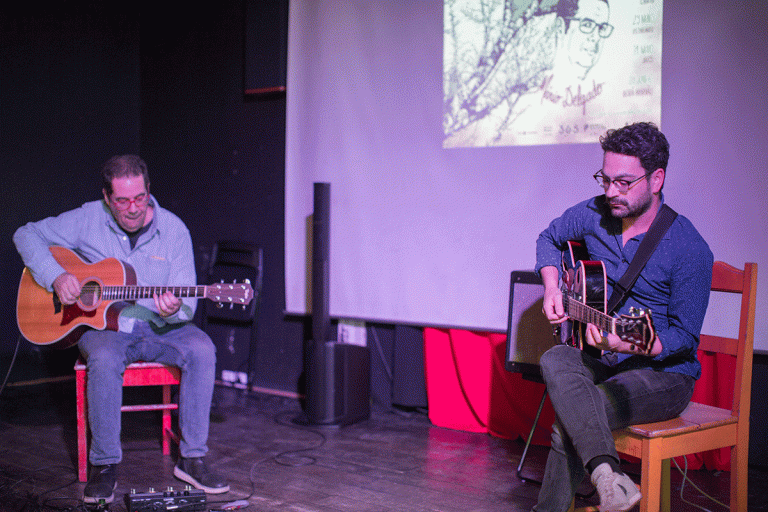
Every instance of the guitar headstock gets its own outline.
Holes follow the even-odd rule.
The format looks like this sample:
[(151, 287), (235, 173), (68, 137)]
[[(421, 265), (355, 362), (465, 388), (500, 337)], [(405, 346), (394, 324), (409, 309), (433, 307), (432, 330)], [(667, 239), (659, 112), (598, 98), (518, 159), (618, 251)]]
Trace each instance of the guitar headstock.
[(652, 324), (651, 314), (650, 310), (643, 310), (635, 308), (630, 308), (628, 315), (621, 315), (615, 319), (615, 326), (616, 334), (623, 340), (631, 343), (638, 347), (639, 351), (644, 354), (648, 354), (652, 347), (652, 343), (655, 337), (655, 331)]
[(218, 303), (219, 307), (225, 304), (236, 305), (234, 304), (245, 306), (249, 304), (253, 298), (254, 293), (251, 284), (247, 281), (240, 283), (235, 282), (229, 283), (217, 283), (206, 286), (206, 298)]

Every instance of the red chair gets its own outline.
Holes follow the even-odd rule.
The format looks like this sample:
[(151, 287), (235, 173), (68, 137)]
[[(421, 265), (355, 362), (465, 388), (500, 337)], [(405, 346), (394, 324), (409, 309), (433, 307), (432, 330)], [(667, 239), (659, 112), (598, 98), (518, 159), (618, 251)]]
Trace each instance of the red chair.
[[(158, 363), (150, 362), (137, 362), (129, 365), (125, 370), (123, 386), (162, 386), (162, 403), (141, 405), (122, 405), (121, 412), (162, 410), (162, 455), (170, 455), (170, 441), (174, 436), (171, 425), (171, 410), (178, 409), (178, 404), (171, 402), (171, 385), (179, 385), (181, 372), (179, 368)], [(87, 381), (87, 372), (85, 364), (81, 357), (75, 364), (76, 382), (77, 412), (78, 475), (80, 482), (87, 482), (88, 456), (88, 422), (86, 393)]]

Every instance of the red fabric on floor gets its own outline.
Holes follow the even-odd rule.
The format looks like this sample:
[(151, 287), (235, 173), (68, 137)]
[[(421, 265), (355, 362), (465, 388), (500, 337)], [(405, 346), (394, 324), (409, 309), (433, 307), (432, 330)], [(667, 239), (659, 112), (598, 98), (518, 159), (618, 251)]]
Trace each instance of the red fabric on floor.
[[(543, 384), (523, 379), (520, 374), (506, 371), (504, 365), (506, 345), (506, 335), (496, 333), (472, 332), (467, 330), (426, 328), (424, 332), (426, 381), (429, 404), (429, 417), (433, 424), (451, 429), (489, 433), (495, 436), (510, 439), (527, 438), (545, 388)], [(551, 425), (554, 420), (554, 413), (547, 399), (533, 439), (533, 443), (548, 445)]]
[[(523, 379), (521, 374), (505, 371), (506, 334), (451, 329), (424, 328), (425, 373), (429, 407), (429, 419), (437, 426), (472, 432), (481, 432), (508, 439), (527, 439), (544, 390), (543, 384)], [(696, 384), (693, 401), (724, 408), (731, 408), (732, 386), (720, 386), (718, 382), (732, 382), (735, 371), (735, 357), (709, 354), (700, 351), (699, 356), (703, 369), (702, 377)], [(730, 470), (730, 450), (719, 449), (688, 456), (688, 469)], [(554, 413), (547, 398), (532, 441), (533, 445), (549, 445)], [(681, 456), (677, 462), (683, 467), (684, 462)]]

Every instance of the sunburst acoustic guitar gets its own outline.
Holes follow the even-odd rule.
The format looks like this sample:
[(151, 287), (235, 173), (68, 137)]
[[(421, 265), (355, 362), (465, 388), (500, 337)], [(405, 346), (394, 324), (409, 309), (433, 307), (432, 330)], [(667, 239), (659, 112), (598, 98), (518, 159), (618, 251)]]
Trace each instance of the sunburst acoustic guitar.
[(69, 305), (62, 304), (55, 292), (50, 292), (35, 282), (28, 268), (22, 272), (17, 301), (17, 321), (20, 332), (28, 341), (38, 345), (47, 345), (57, 348), (66, 348), (75, 344), (86, 329), (108, 329), (117, 330), (119, 313), (126, 306), (139, 299), (151, 298), (155, 293), (160, 294), (170, 291), (178, 298), (209, 299), (221, 305), (226, 304), (247, 306), (253, 298), (253, 290), (249, 282), (182, 286), (137, 286), (135, 270), (128, 264), (113, 258), (108, 258), (96, 263), (90, 264), (84, 261), (75, 252), (63, 247), (53, 246), (49, 248), (57, 262), (68, 272), (77, 277), (81, 284), (81, 294), (76, 303)]

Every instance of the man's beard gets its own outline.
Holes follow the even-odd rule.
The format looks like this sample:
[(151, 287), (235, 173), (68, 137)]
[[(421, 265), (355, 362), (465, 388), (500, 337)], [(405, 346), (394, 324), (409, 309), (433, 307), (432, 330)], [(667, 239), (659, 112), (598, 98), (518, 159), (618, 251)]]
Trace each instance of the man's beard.
[(630, 207), (628, 203), (624, 200), (620, 199), (609, 200), (609, 208), (613, 205), (619, 205), (624, 206), (627, 210), (615, 211), (611, 207), (611, 214), (617, 218), (636, 218), (648, 211), (651, 205), (651, 201), (649, 197), (647, 200), (639, 204)]

